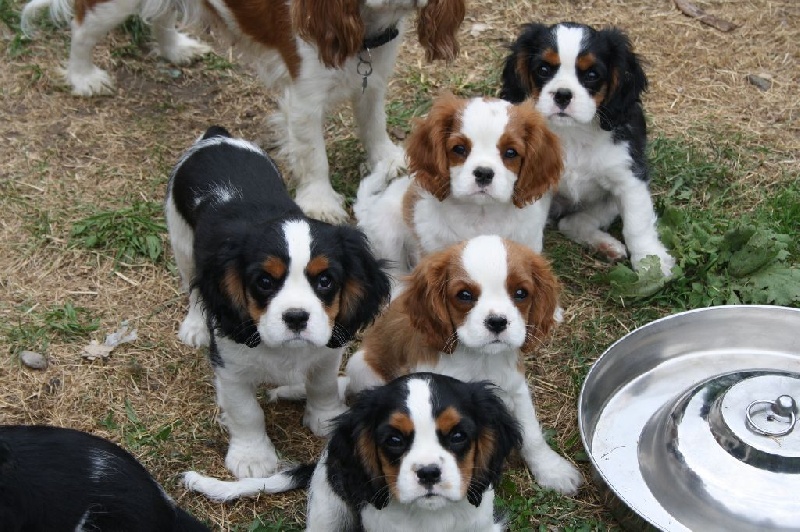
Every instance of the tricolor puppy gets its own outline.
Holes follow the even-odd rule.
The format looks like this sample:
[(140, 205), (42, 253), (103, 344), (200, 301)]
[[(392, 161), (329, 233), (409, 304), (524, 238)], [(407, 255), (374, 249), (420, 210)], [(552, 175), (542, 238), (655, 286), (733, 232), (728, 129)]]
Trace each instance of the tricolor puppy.
[(422, 256), (466, 239), (483, 234), (496, 234), (525, 244), (538, 252), (542, 250), (542, 239), (550, 202), (550, 190), (556, 186), (562, 171), (562, 157), (559, 140), (549, 130), (543, 117), (530, 106), (516, 106), (502, 100), (487, 98), (460, 99), (446, 93), (436, 99), (428, 115), (416, 123), (405, 147), (412, 176), (396, 179), (387, 185), (389, 174), (379, 167), (361, 183), (354, 208), (358, 223), (368, 236), (378, 256), (391, 261), (399, 274), (408, 273)]
[(343, 349), (357, 331), (373, 320), (389, 293), (389, 282), (361, 232), (349, 226), (337, 226), (307, 218), (289, 197), (276, 166), (259, 148), (244, 140), (231, 138), (223, 128), (213, 127), (182, 156), (169, 180), (165, 211), (175, 259), (185, 287), (190, 291), (189, 311), (179, 330), (180, 339), (190, 345), (209, 344), (209, 356), (214, 369), (217, 398), (231, 439), (225, 465), (238, 477), (263, 476), (275, 471), (277, 455), (265, 431), (264, 416), (256, 398), (257, 384), (304, 385), (308, 400), (303, 422), (316, 434), (324, 435), (328, 421), (345, 410), (337, 389), (337, 376)]
[(118, 446), (102, 438), (76, 430), (47, 426), (17, 426), (0, 426), (0, 530), (7, 532), (37, 531), (60, 532), (118, 531), (139, 532), (208, 532), (208, 528), (177, 505), (133, 456)]
[(453, 60), (458, 52), (457, 31), (465, 15), (464, 0), (128, 0), (31, 0), (22, 12), (22, 26), (29, 29), (34, 13), (47, 6), (56, 20), (70, 20), (73, 10), (71, 51), (66, 76), (75, 94), (88, 95), (109, 92), (113, 85), (107, 73), (92, 64), (92, 53), (97, 41), (131, 15), (140, 15), (151, 24), (162, 55), (174, 62), (186, 62), (209, 51), (208, 47), (175, 31), (176, 12), (182, 11), (189, 26), (199, 21), (215, 28), (215, 35), (226, 36), (249, 61), (264, 83), (278, 91), (278, 112), (274, 117), (276, 136), (297, 185), (297, 202), (310, 217), (343, 222), (348, 216), (342, 205), (342, 198), (331, 186), (324, 137), (324, 120), (328, 109), (344, 101), (352, 103), (358, 132), (372, 166), (381, 161), (394, 170), (404, 165), (404, 152), (391, 141), (386, 131), (385, 94), (409, 15), (417, 14), (417, 37), (429, 60), (440, 59)]
[[(503, 73), (502, 96), (512, 102), (520, 102), (530, 97), (562, 141), (565, 157), (565, 171), (552, 204), (551, 215), (558, 220), (558, 229), (572, 240), (590, 247), (611, 260), (620, 260), (629, 256), (634, 268), (639, 268), (644, 257), (654, 255), (660, 259), (662, 273), (669, 277), (674, 260), (660, 241), (655, 227), (656, 219), (648, 187), (649, 177), (646, 155), (646, 125), (640, 97), (647, 87), (645, 74), (627, 36), (616, 28), (597, 30), (581, 24), (562, 23), (554, 25), (528, 24), (511, 48)], [(604, 230), (621, 215), (624, 245)]]
[(356, 392), (415, 371), (433, 371), (464, 380), (488, 379), (498, 387), (499, 392), (522, 429), (522, 455), (540, 486), (571, 494), (575, 493), (583, 478), (574, 466), (551, 449), (543, 438), (525, 372), (525, 361), (545, 339), (554, 323), (558, 292), (558, 283), (545, 260), (525, 246), (496, 236), (480, 236), (424, 257), (412, 273), (404, 289), (364, 334), (361, 349), (349, 359), (347, 366), (349, 392)]
[(187, 487), (217, 500), (226, 500), (263, 491), (272, 493), (310, 486), (306, 529), (313, 532), (363, 530), (368, 532), (415, 531), (455, 532), (504, 530), (503, 522), (495, 520), (493, 504), (494, 488), (500, 479), (505, 458), (520, 441), (519, 428), (490, 384), (483, 382), (466, 383), (443, 375), (418, 373), (396, 379), (386, 385), (365, 390), (356, 397), (349, 411), (337, 419), (329, 442), (316, 466), (303, 466), (266, 478), (224, 482), (190, 472), (184, 477)]

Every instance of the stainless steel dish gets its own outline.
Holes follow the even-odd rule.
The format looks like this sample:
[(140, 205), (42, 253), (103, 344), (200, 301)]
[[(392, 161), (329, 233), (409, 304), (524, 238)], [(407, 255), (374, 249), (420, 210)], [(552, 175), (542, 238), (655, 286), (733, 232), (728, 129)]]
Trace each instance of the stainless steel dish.
[(637, 329), (611, 346), (595, 363), (584, 382), (579, 399), (580, 433), (598, 481), (607, 491), (608, 503), (623, 526), (630, 529), (754, 531), (800, 530), (800, 424), (797, 417), (800, 400), (800, 309), (769, 306), (726, 306), (700, 309), (670, 316)]

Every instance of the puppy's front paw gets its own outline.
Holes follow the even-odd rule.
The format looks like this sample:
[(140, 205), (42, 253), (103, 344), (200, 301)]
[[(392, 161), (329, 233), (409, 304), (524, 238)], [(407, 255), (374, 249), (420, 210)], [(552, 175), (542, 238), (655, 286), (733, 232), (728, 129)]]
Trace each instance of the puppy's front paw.
[(313, 409), (307, 408), (304, 415), (303, 421), (304, 425), (310, 429), (315, 435), (322, 437), (327, 436), (331, 428), (331, 423), (333, 419), (347, 410), (346, 405), (341, 405), (331, 409)]
[(266, 439), (255, 442), (236, 442), (232, 441), (225, 459), (225, 464), (229, 471), (238, 478), (261, 477), (266, 477), (275, 472), (278, 465), (278, 458), (274, 448)]
[(337, 193), (331, 188), (329, 184), (325, 183), (324, 185), (310, 185), (297, 188), (295, 200), (306, 215), (312, 218), (332, 223), (345, 223), (349, 218), (349, 214), (344, 210), (342, 196)]
[(207, 326), (202, 320), (190, 313), (183, 321), (180, 326), (178, 333), (178, 338), (185, 344), (191, 347), (197, 347), (206, 346), (210, 343), (210, 338)]
[(532, 468), (536, 481), (542, 488), (553, 489), (563, 494), (569, 495), (573, 495), (577, 493), (578, 489), (583, 482), (583, 477), (579, 470), (567, 460), (554, 452), (544, 457), (539, 457), (535, 464), (536, 468)]
[(624, 244), (609, 235), (604, 235), (609, 238), (604, 238), (602, 242), (597, 242), (594, 247), (598, 254), (605, 258), (610, 262), (617, 262), (627, 258), (627, 250)]

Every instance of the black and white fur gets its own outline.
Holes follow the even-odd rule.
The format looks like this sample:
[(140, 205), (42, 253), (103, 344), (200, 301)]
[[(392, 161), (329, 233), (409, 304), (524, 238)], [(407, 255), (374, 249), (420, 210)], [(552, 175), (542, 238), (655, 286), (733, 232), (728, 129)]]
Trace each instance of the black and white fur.
[(278, 458), (265, 429), (264, 415), (255, 395), (258, 384), (305, 385), (307, 400), (304, 422), (316, 435), (325, 435), (328, 422), (345, 410), (336, 382), (343, 349), (357, 331), (372, 321), (389, 294), (389, 279), (372, 254), (364, 234), (350, 226), (337, 226), (307, 218), (289, 196), (279, 171), (265, 153), (248, 141), (232, 138), (223, 128), (213, 127), (183, 155), (170, 177), (165, 209), (171, 243), (184, 286), (190, 291), (189, 311), (179, 330), (179, 338), (189, 345), (209, 344), (209, 354), (214, 371), (217, 400), (231, 437), (225, 465), (238, 477), (263, 476), (274, 472)]
[[(646, 76), (627, 36), (616, 28), (597, 30), (586, 25), (567, 22), (553, 25), (527, 24), (510, 49), (503, 72), (502, 98), (518, 103), (532, 96), (536, 108), (547, 117), (551, 127), (561, 140), (565, 155), (565, 170), (551, 206), (550, 215), (557, 220), (559, 230), (571, 239), (594, 249), (612, 260), (619, 260), (629, 256), (634, 268), (639, 269), (643, 258), (652, 254), (660, 258), (662, 274), (668, 277), (675, 262), (659, 239), (655, 226), (656, 218), (649, 190), (649, 177), (646, 156), (646, 124), (640, 96), (647, 88)], [(624, 245), (604, 230), (618, 217), (622, 217)]]
[(118, 446), (97, 436), (71, 429), (47, 426), (16, 426), (0, 426), (0, 530), (7, 532), (43, 531), (52, 532), (80, 532), (103, 531), (136, 532), (208, 532), (208, 528), (177, 505), (139, 462), (130, 454)]
[(264, 491), (272, 493), (309, 486), (306, 530), (318, 532), (336, 532), (356, 530), (384, 532), (413, 530), (447, 532), (504, 530), (504, 521), (496, 518), (493, 505), (494, 487), (499, 482), (506, 457), (521, 441), (520, 430), (491, 384), (484, 382), (465, 382), (440, 374), (416, 373), (395, 379), (386, 385), (368, 389), (357, 395), (349, 411), (337, 419), (331, 438), (316, 466), (303, 465), (267, 478), (225, 482), (188, 471), (184, 477), (187, 487), (217, 500), (227, 500)]

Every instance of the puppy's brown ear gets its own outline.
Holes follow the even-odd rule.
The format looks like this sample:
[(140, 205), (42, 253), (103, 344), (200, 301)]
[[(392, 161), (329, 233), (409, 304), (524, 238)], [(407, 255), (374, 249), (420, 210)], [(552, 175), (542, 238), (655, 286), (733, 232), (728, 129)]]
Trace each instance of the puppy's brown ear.
[(354, 55), (361, 50), (364, 38), (365, 28), (360, 15), (359, 0), (292, 0), (290, 4), (291, 16), (291, 23), (296, 32), (301, 38), (310, 42), (318, 47), (319, 59), (328, 67), (341, 67), (347, 58)]
[(526, 259), (534, 282), (534, 289), (531, 295), (532, 300), (527, 319), (527, 327), (526, 339), (521, 348), (523, 353), (529, 353), (542, 344), (555, 324), (555, 313), (558, 306), (558, 298), (560, 290), (560, 285), (547, 260), (532, 251), (528, 250), (529, 255)]
[(560, 142), (557, 136), (549, 129), (543, 116), (535, 110), (533, 100), (528, 100), (520, 104), (513, 106), (510, 111), (511, 115), (510, 126), (521, 135), (526, 148), (519, 175), (515, 185), (513, 200), (515, 206), (521, 208), (533, 202), (558, 184), (563, 171), (563, 156)]
[(401, 312), (408, 315), (412, 326), (426, 336), (428, 345), (441, 352), (452, 353), (458, 343), (448, 308), (447, 284), (449, 265), (455, 254), (452, 248), (429, 255), (421, 261), (406, 280), (406, 288), (397, 299)]
[(418, 39), (426, 52), (426, 59), (430, 61), (441, 59), (449, 61), (455, 59), (458, 53), (459, 47), (457, 39), (457, 32), (465, 16), (466, 9), (464, 0), (430, 0), (427, 5), (418, 13), (417, 28)]
[(447, 92), (434, 100), (431, 110), (425, 118), (417, 120), (406, 144), (406, 148), (409, 164), (409, 169), (419, 185), (441, 201), (450, 195), (450, 180), (447, 141), (453, 131), (457, 118), (463, 108), (464, 102)]

